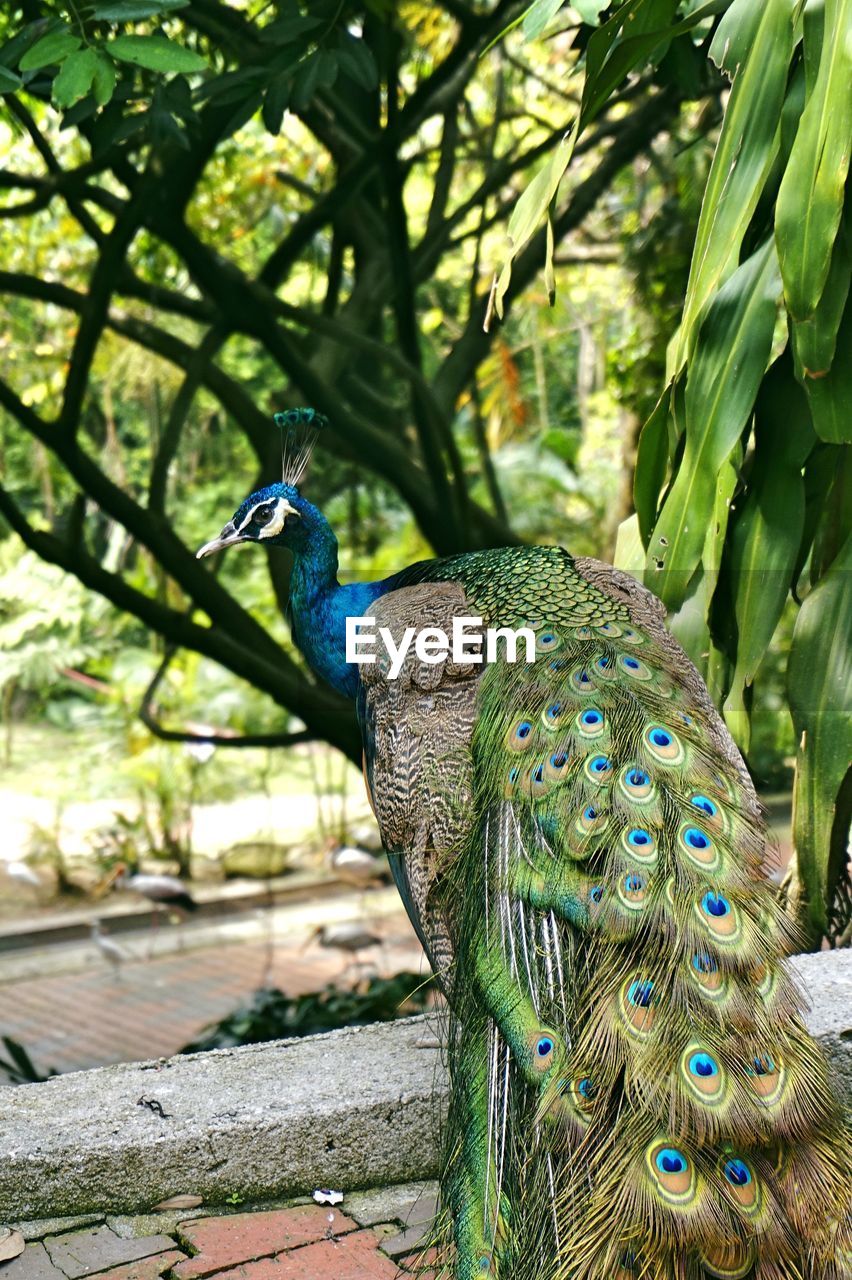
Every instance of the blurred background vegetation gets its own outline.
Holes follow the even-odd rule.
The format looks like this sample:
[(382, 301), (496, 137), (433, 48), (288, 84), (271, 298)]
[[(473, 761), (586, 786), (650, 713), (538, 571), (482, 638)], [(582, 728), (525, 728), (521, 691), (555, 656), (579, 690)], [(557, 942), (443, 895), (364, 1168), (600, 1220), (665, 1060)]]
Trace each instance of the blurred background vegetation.
[[(253, 487), (276, 477), (279, 444), (271, 413), (309, 403), (331, 418), (333, 436), (316, 454), (305, 487), (338, 529), (344, 575), (378, 577), (418, 558), (520, 540), (556, 542), (643, 573), (669, 604), (677, 634), (708, 677), (764, 795), (791, 792), (795, 760), (825, 780), (802, 797), (792, 895), (812, 945), (842, 937), (848, 921), (845, 874), (850, 788), (834, 723), (818, 758), (801, 754), (817, 705), (823, 727), (849, 661), (842, 616), (828, 599), (799, 664), (820, 679), (792, 711), (786, 663), (801, 604), (848, 552), (848, 462), (827, 376), (817, 425), (793, 426), (808, 410), (801, 367), (790, 358), (776, 259), (766, 273), (776, 201), (805, 102), (820, 91), (819, 48), (844, 4), (601, 2), (314, 0), (120, 0), (8, 4), (0, 17), (0, 267), (0, 702), (3, 734), (0, 798), (16, 836), (0, 854), (52, 865), (59, 888), (71, 892), (114, 861), (163, 865), (184, 875), (259, 868), (239, 847), (290, 845), (342, 842), (365, 829), (352, 708), (313, 681), (287, 634), (288, 557), (226, 554), (213, 574), (193, 556)], [(754, 383), (722, 457), (694, 446), (697, 395), (719, 375), (706, 318), (725, 287), (715, 321), (731, 378)], [(726, 216), (717, 158), (737, 127), (759, 176), (736, 192), (738, 228)], [(709, 539), (663, 568), (674, 495)], [(836, 220), (828, 242), (835, 340), (848, 289), (848, 260)], [(757, 268), (767, 299), (744, 350), (731, 344)], [(697, 235), (718, 269), (696, 294), (693, 250)], [(762, 11), (791, 33), (767, 62)], [(743, 592), (745, 553), (776, 576)], [(740, 84), (739, 118), (729, 81), (751, 58), (752, 86)], [(709, 57), (726, 21), (725, 56)], [(707, 493), (682, 489), (699, 475)]]

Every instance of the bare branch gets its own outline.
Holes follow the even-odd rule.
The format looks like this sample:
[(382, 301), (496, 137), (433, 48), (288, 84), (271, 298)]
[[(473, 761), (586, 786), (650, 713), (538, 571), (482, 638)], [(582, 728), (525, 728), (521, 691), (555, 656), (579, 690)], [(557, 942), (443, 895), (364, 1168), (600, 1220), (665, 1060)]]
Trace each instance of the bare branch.
[(162, 725), (157, 718), (154, 703), (157, 690), (178, 651), (175, 646), (168, 646), (160, 664), (142, 696), (138, 712), (139, 719), (153, 735), (164, 741), (235, 748), (286, 747), (316, 740), (316, 736), (306, 729), (272, 734), (241, 734), (226, 731), (180, 730), (172, 729)]

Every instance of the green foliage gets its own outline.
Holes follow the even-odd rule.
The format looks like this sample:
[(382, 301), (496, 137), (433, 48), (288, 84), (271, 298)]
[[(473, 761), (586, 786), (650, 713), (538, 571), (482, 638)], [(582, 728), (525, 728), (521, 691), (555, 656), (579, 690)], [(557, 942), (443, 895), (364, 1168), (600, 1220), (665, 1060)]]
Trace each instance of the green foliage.
[(69, 11), (70, 25), (59, 16), (38, 19), (23, 26), (0, 51), (0, 59), (5, 71), (7, 84), (0, 83), (0, 91), (9, 91), (30, 84), (40, 71), (50, 76), (52, 102), (63, 111), (90, 97), (92, 108), (105, 108), (112, 100), (122, 72), (122, 64), (128, 64), (161, 74), (186, 74), (207, 70), (207, 60), (193, 50), (171, 39), (159, 28), (156, 34), (116, 33), (116, 27), (132, 22), (145, 21), (156, 26), (173, 11), (185, 7), (187, 0), (125, 0), (121, 3), (83, 6)]
[[(796, 765), (795, 861), (788, 896), (811, 942), (846, 931), (846, 846), (852, 813), (846, 692), (850, 686), (848, 595), (849, 493), (837, 478), (832, 489), (847, 498), (818, 511), (816, 493), (829, 487), (818, 438), (837, 446), (849, 440), (850, 251), (844, 204), (852, 128), (852, 51), (849, 0), (765, 0), (689, 6), (685, 17), (661, 0), (626, 0), (588, 39), (582, 100), (570, 143), (632, 69), (663, 65), (667, 50), (689, 48), (691, 26), (720, 13), (708, 53), (732, 85), (703, 196), (679, 327), (670, 343), (665, 389), (641, 432), (634, 483), (635, 511), (619, 537), (619, 562), (639, 573), (673, 612), (673, 630), (703, 671), (740, 747), (750, 751), (755, 684), (774, 675), (764, 661), (792, 597), (797, 602), (809, 590), (794, 629), (788, 669), (788, 702), (799, 741)], [(565, 143), (521, 196), (508, 227), (513, 257), (549, 207), (571, 154)], [(497, 287), (498, 301), (508, 281), (509, 263)]]
[[(694, 8), (682, 21), (672, 24), (677, 0), (624, 0), (608, 20), (597, 26), (603, 5), (580, 6), (580, 17), (593, 28), (586, 47), (581, 101), (572, 126), (517, 201), (507, 225), (509, 253), (494, 286), (494, 304), (497, 314), (502, 316), (505, 296), (511, 281), (513, 261), (529, 241), (543, 217), (547, 217), (549, 231), (544, 275), (550, 292), (553, 272), (552, 211), (556, 194), (571, 161), (578, 138), (587, 127), (594, 122), (630, 72), (647, 65), (656, 68), (669, 53), (673, 37), (686, 44), (690, 39), (689, 33), (707, 17), (725, 9), (731, 0), (711, 0)], [(542, 34), (559, 5), (537, 0), (522, 19), (522, 30), (530, 40)]]
[[(709, 654), (707, 669), (729, 726), (746, 752), (750, 745), (752, 691), (791, 591), (797, 598), (810, 588), (795, 628), (788, 668), (788, 697), (799, 744), (796, 764), (794, 906), (810, 939), (836, 938), (847, 924), (835, 911), (846, 873), (845, 844), (850, 822), (849, 789), (843, 787), (851, 751), (837, 719), (848, 657), (848, 623), (833, 615), (849, 585), (842, 572), (842, 517), (838, 508), (805, 518), (809, 468), (818, 462), (816, 435), (835, 441), (850, 438), (841, 426), (845, 375), (837, 340), (848, 293), (848, 251), (841, 224), (848, 149), (849, 17), (841, 5), (826, 5), (823, 26), (806, 7), (804, 24), (798, 27), (790, 0), (755, 7), (738, 0), (723, 18), (710, 51), (734, 82), (705, 194), (681, 326), (672, 348), (668, 430), (655, 423), (656, 441), (667, 440), (672, 475), (666, 488), (658, 449), (637, 473), (637, 497), (645, 510), (646, 580), (675, 611), (675, 630), (686, 621), (685, 601), (701, 579), (702, 616), (692, 632), (693, 655)], [(748, 449), (748, 467), (738, 473), (728, 510), (714, 513), (714, 485), (731, 458)], [(818, 540), (827, 534), (838, 549), (833, 565), (817, 556)], [(702, 530), (716, 522), (717, 563), (711, 562)], [(784, 288), (786, 323), (779, 327), (776, 251)], [(799, 92), (803, 62), (806, 93)], [(679, 394), (686, 366), (686, 396)], [(845, 139), (838, 151), (837, 128)]]
[(183, 1047), (182, 1053), (204, 1052), (214, 1049), (324, 1033), (342, 1027), (388, 1021), (422, 1011), (431, 1003), (434, 987), (432, 980), (426, 982), (414, 973), (403, 972), (389, 978), (371, 977), (368, 982), (350, 990), (328, 985), (320, 991), (293, 998), (274, 988), (262, 988), (254, 992), (250, 1001), (202, 1032), (195, 1040)]

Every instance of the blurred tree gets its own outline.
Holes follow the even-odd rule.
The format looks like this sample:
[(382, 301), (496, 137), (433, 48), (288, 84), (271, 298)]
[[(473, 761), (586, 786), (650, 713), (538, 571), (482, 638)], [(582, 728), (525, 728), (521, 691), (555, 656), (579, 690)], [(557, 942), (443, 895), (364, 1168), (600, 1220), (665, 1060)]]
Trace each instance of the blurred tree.
[[(698, 50), (688, 32), (705, 27), (708, 56), (732, 84), (703, 194), (680, 319), (667, 349), (663, 391), (638, 440), (634, 485), (635, 513), (622, 523), (616, 563), (644, 578), (670, 610), (672, 629), (701, 670), (738, 744), (749, 753), (755, 683), (773, 670), (763, 659), (792, 608), (798, 608), (787, 667), (787, 702), (798, 741), (794, 802), (794, 860), (784, 885), (788, 903), (810, 944), (849, 942), (852, 931), (852, 883), (848, 873), (852, 791), (852, 594), (849, 589), (852, 543), (849, 338), (852, 321), (849, 168), (852, 127), (852, 3), (848, 0), (726, 0), (681, 4), (673, 0), (628, 0), (615, 7), (589, 39), (582, 99), (571, 131), (525, 190), (508, 223), (513, 242), (494, 295), (498, 313), (521, 245), (551, 209), (575, 141), (623, 76), (651, 62), (671, 67), (677, 82), (692, 78)], [(551, 20), (559, 4), (534, 0), (523, 21), (537, 30)]]
[[(503, 340), (484, 330), (488, 278), (503, 224), (532, 165), (557, 152), (577, 97), (571, 81), (597, 16), (581, 10), (553, 43), (485, 51), (524, 7), (516, 3), (318, 3), (227, 4), (212, 0), (109, 0), (84, 6), (22, 4), (5, 10), (0, 85), (19, 160), (3, 174), (6, 268), (0, 278), (11, 322), (3, 352), (0, 403), (10, 421), (0, 513), (31, 549), (74, 575), (175, 647), (198, 650), (263, 691), (307, 727), (273, 740), (323, 737), (353, 756), (359, 751), (351, 712), (335, 695), (316, 685), (281, 639), (264, 591), (256, 585), (249, 607), (193, 557), (193, 548), (251, 486), (250, 466), (266, 479), (275, 472), (277, 443), (268, 410), (305, 402), (329, 414), (339, 459), (322, 464), (322, 479), (341, 492), (340, 470), (375, 479), (349, 513), (358, 537), (359, 503), (378, 491), (412, 514), (423, 541), (439, 553), (516, 540), (492, 455), (483, 403), (496, 354), (503, 361), (499, 384), (509, 386), (519, 367)], [(649, 72), (613, 89), (592, 129), (575, 150), (576, 179), (551, 218), (554, 243), (569, 244), (629, 164), (664, 130), (675, 128), (683, 96), (717, 91), (700, 66), (691, 84)], [(544, 248), (544, 231), (532, 237), (516, 261), (504, 307), (534, 279)], [(287, 599), (287, 560), (271, 555), (267, 570), (280, 609)], [(575, 446), (558, 428), (550, 446), (569, 463)], [(449, 262), (471, 280), (469, 289), (448, 287)], [(123, 408), (129, 393), (145, 404), (145, 422)], [(564, 90), (549, 84), (554, 67), (567, 76)], [(541, 338), (533, 338), (533, 358), (541, 369)]]

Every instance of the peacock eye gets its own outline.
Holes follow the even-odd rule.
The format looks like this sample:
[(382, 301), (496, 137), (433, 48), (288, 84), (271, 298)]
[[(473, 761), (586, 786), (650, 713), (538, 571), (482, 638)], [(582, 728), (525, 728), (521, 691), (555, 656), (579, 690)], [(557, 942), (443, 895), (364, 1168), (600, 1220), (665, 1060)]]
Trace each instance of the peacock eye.
[(273, 516), (273, 508), (268, 507), (260, 507), (252, 514), (252, 523), (257, 526), (265, 526), (270, 522)]

